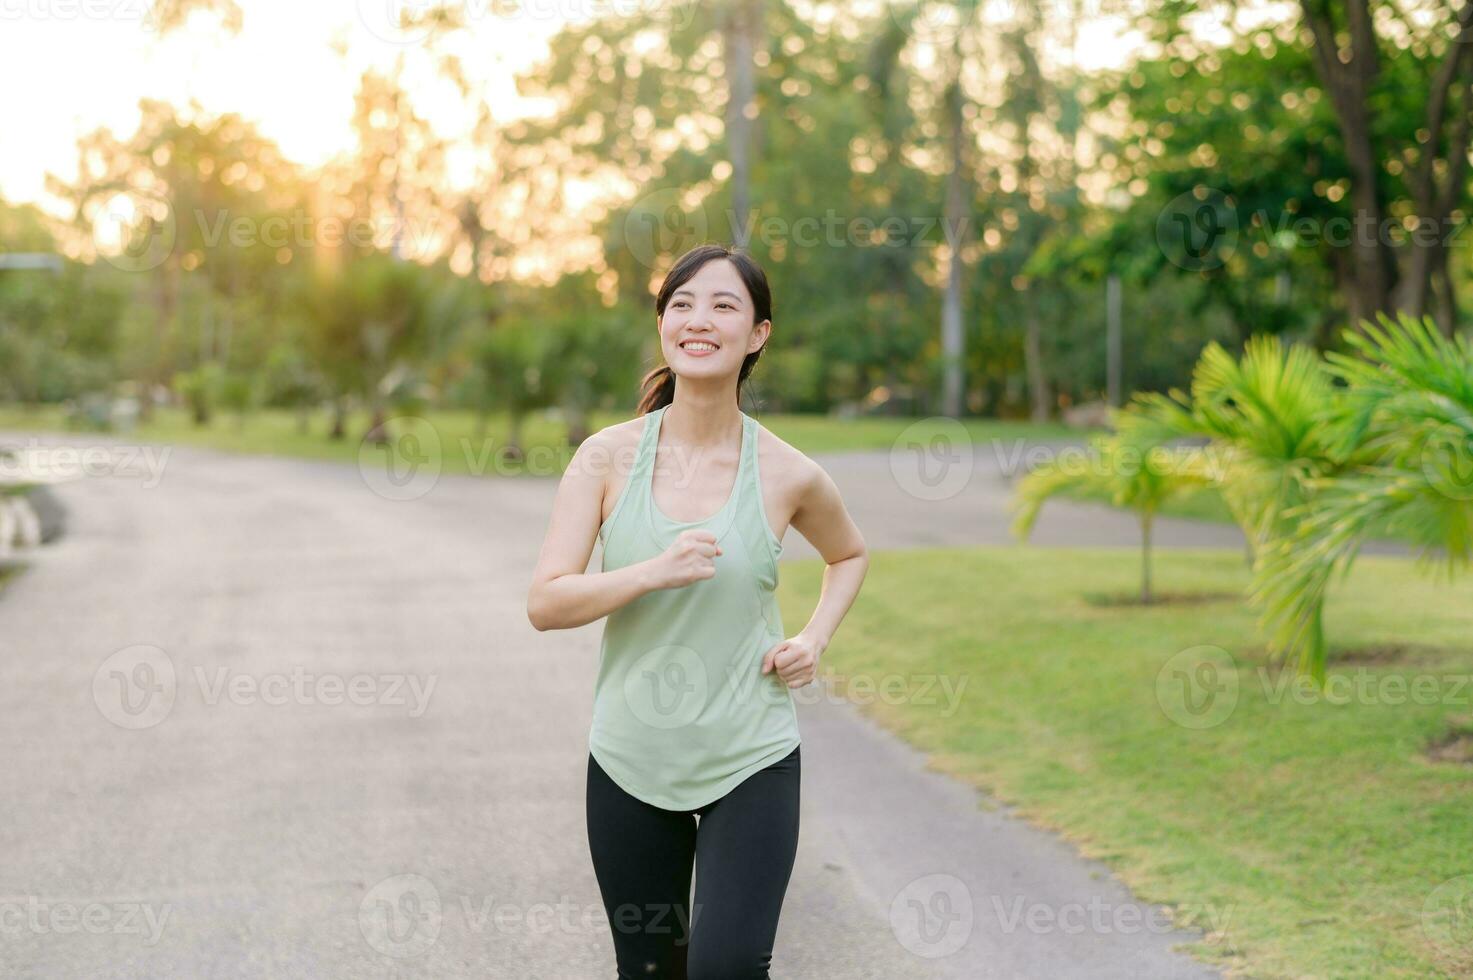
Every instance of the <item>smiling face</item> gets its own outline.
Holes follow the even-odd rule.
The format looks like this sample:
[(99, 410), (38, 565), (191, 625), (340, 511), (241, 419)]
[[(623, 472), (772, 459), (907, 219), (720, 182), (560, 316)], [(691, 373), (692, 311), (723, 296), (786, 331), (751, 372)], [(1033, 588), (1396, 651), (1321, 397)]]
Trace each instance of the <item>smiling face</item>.
[(771, 329), (770, 319), (753, 324), (754, 308), (750, 294), (733, 264), (724, 258), (706, 262), (689, 280), (674, 291), (657, 323), (664, 360), (677, 375), (685, 377), (718, 377), (738, 372), (745, 357), (763, 346)]

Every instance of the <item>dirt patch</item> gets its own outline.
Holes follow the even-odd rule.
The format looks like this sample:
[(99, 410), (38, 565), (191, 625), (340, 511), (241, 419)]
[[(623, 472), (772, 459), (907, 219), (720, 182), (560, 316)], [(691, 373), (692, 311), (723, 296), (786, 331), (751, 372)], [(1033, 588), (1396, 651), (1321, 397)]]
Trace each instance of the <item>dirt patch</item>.
[(1132, 607), (1151, 608), (1157, 606), (1174, 606), (1207, 604), (1228, 601), (1241, 601), (1242, 597), (1239, 592), (1159, 592), (1154, 594), (1150, 602), (1143, 602), (1138, 592), (1131, 593), (1086, 593), (1083, 597), (1086, 602), (1096, 607)]
[(1455, 652), (1441, 647), (1420, 644), (1392, 642), (1340, 649), (1332, 648), (1327, 655), (1330, 664), (1388, 664), (1437, 661)]
[(1435, 739), (1428, 746), (1425, 754), (1430, 761), (1437, 763), (1473, 766), (1473, 718), (1467, 715), (1449, 719), (1449, 731)]

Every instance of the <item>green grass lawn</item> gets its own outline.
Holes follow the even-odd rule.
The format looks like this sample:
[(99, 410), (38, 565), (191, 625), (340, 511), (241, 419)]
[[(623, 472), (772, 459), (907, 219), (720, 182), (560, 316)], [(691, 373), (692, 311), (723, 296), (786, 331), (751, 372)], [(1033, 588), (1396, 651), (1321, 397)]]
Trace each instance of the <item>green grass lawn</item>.
[[(1064, 550), (1017, 547), (877, 553), (866, 586), (822, 664), (839, 678), (902, 676), (919, 696), (927, 677), (965, 686), (949, 713), (944, 697), (871, 697), (864, 711), (932, 755), (938, 766), (979, 786), (1113, 867), (1142, 900), (1176, 906), (1181, 921), (1211, 929), (1210, 915), (1227, 927), (1190, 948), (1196, 955), (1249, 977), (1465, 977), (1473, 975), (1473, 917), (1439, 918), (1451, 895), (1473, 908), (1473, 877), (1437, 886), (1473, 872), (1473, 764), (1429, 761), (1426, 748), (1452, 731), (1473, 732), (1473, 581), (1439, 585), (1417, 576), (1405, 559), (1363, 556), (1326, 606), (1333, 702), (1280, 686), (1262, 651), (1252, 611), (1237, 597), (1147, 608), (1102, 604), (1101, 595), (1131, 592), (1137, 584), (1138, 554), (1129, 550)], [(1157, 580), (1173, 592), (1238, 593), (1248, 578), (1238, 551), (1171, 551), (1157, 554)], [(781, 591), (786, 622), (802, 624), (817, 599), (821, 567), (816, 562), (787, 565)], [(1216, 656), (1222, 672), (1194, 673), (1197, 661)], [(976, 915), (994, 914), (989, 898), (976, 895)], [(1188, 711), (1186, 693), (1205, 713)]]
[[(262, 453), (356, 463), (369, 419), (366, 413), (355, 413), (349, 419), (347, 439), (335, 441), (328, 438), (330, 419), (322, 412), (310, 415), (305, 433), (296, 414), (285, 410), (262, 410), (240, 419), (229, 413), (218, 414), (207, 427), (196, 426), (185, 410), (168, 408), (130, 434), (114, 434), (119, 439), (207, 447), (236, 452)], [(484, 475), (559, 475), (571, 457), (564, 424), (536, 413), (525, 420), (522, 441), (527, 456), (524, 462), (501, 463), (497, 453), (507, 442), (511, 427), (506, 415), (493, 415), (483, 431), (474, 412), (435, 410), (424, 413), (429, 425), (407, 430), (436, 439), (443, 472)], [(911, 434), (922, 439), (947, 430), (945, 420), (871, 417), (849, 420), (821, 416), (757, 414), (764, 425), (805, 453), (816, 453), (888, 448), (912, 425), (920, 426)], [(968, 418), (964, 423), (968, 437), (977, 445), (991, 447), (993, 439), (1009, 444), (1018, 439), (1041, 440), (1079, 437), (1079, 433), (1061, 425)], [(60, 407), (31, 408), (0, 404), (0, 430), (64, 431), (65, 425)], [(594, 413), (593, 430), (630, 418), (629, 414)], [(431, 444), (423, 437), (418, 441), (421, 452)]]

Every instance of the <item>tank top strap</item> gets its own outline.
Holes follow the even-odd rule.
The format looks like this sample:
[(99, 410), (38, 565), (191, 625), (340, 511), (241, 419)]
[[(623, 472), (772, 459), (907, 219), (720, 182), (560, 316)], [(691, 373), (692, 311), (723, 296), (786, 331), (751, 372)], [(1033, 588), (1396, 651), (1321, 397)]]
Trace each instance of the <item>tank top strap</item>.
[(631, 472), (631, 480), (637, 473), (646, 476), (644, 483), (648, 485), (648, 475), (652, 472), (656, 455), (657, 434), (660, 418), (668, 405), (646, 413), (640, 440), (637, 447), (635, 460)]
[(601, 540), (607, 541), (615, 525), (626, 522), (625, 514), (643, 515), (648, 507), (647, 499), (650, 493), (655, 447), (656, 415), (664, 409), (657, 409), (645, 414), (643, 428), (623, 487), (611, 513), (601, 524), (598, 533)]
[(637, 449), (635, 461), (629, 476), (630, 504), (637, 507), (637, 513), (645, 514), (652, 498), (652, 480), (656, 462), (659, 424), (667, 407), (661, 407), (646, 414), (645, 423)]
[(759, 460), (760, 426), (756, 419), (744, 414), (745, 436), (743, 447), (742, 474), (743, 482), (740, 519), (758, 553), (766, 554), (772, 563), (772, 574), (776, 574), (777, 555), (782, 551), (782, 545), (772, 531), (767, 516), (762, 487)]
[(741, 482), (739, 493), (743, 503), (750, 503), (752, 494), (759, 493), (757, 457), (758, 427), (755, 419), (743, 411), (742, 415), (743, 427), (742, 453), (739, 465), (738, 477)]

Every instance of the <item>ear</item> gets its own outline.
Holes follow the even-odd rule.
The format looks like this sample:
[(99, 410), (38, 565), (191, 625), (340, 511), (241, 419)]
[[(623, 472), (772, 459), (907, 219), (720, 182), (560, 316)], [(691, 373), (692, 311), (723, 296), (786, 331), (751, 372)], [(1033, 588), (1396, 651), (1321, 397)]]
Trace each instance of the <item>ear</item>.
[(752, 353), (764, 347), (770, 335), (772, 326), (771, 320), (767, 319), (762, 321), (754, 326), (752, 336), (752, 342), (749, 346), (748, 354)]

